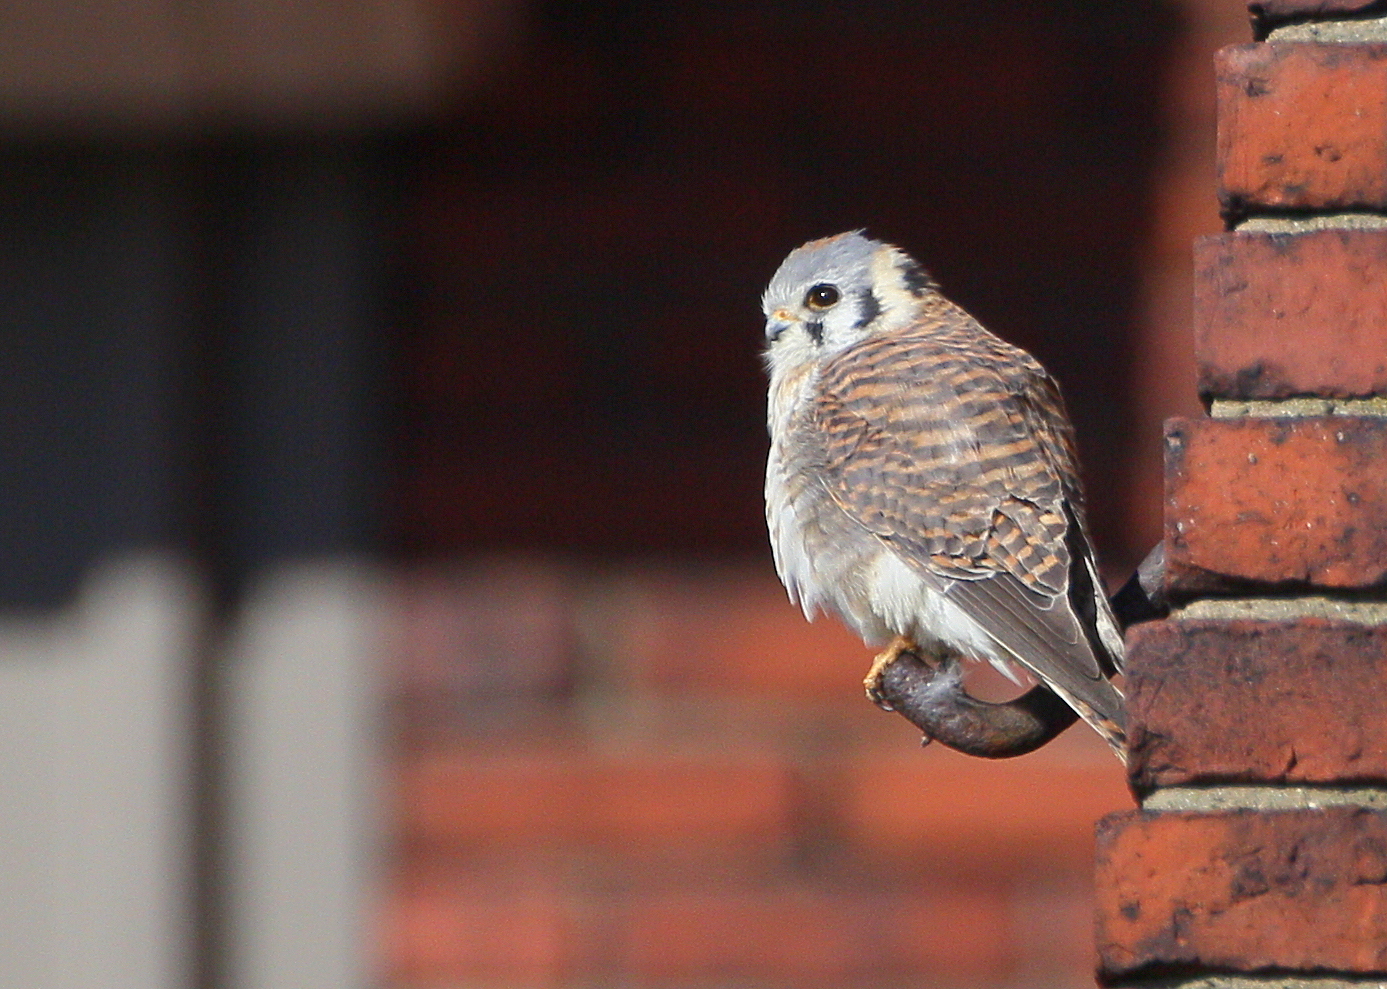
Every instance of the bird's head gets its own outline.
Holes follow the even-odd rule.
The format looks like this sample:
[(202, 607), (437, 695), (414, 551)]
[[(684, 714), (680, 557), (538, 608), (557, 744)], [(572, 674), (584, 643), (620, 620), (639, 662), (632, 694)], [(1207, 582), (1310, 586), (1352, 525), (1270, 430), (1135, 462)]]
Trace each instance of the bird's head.
[(924, 300), (937, 289), (933, 281), (908, 254), (888, 244), (868, 238), (860, 230), (806, 243), (789, 254), (773, 277), (762, 298), (768, 362), (774, 367), (821, 360), (873, 334), (895, 330), (913, 320)]

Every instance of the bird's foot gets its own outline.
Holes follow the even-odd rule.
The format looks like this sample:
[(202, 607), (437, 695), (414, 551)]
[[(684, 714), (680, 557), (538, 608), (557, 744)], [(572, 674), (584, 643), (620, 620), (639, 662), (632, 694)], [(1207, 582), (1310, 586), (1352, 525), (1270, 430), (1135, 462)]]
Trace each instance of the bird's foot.
[(901, 635), (896, 635), (886, 649), (876, 656), (864, 680), (864, 686), (868, 699), (885, 711), (893, 711), (894, 707), (887, 699), (881, 685), (881, 679), (886, 670), (904, 652), (918, 653), (918, 646), (913, 640)]

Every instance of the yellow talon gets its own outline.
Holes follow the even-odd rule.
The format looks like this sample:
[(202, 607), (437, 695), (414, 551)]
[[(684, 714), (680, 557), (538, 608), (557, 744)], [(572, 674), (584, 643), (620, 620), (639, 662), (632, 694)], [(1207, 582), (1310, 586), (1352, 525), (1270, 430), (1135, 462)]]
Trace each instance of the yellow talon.
[(892, 706), (883, 694), (880, 681), (887, 668), (904, 652), (915, 652), (918, 648), (914, 641), (902, 635), (896, 635), (886, 649), (876, 656), (864, 680), (867, 697), (878, 706), (887, 711), (893, 710)]

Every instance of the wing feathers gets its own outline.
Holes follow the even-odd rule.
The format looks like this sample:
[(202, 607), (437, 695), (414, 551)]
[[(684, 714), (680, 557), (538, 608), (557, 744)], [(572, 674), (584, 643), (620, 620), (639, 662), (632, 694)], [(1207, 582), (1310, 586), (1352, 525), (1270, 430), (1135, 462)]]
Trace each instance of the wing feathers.
[(828, 362), (821, 372), (815, 428), (823, 451), (820, 481), (840, 510), (880, 539), (912, 569), (927, 575), (1009, 655), (1063, 695), (1109, 738), (1120, 737), (1121, 697), (1105, 676), (1121, 667), (1121, 642), (1098, 579), (1082, 518), (1082, 499), (1072, 435), (1058, 389), (1033, 358), (988, 333), (962, 311), (953, 306), (937, 314), (937, 322), (891, 336), (871, 337)]

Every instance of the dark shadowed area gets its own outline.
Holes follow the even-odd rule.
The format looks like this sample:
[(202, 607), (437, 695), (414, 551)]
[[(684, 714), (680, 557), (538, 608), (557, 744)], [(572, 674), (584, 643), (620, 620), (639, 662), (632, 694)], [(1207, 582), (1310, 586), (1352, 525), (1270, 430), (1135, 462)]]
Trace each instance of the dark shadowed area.
[(811, 237), (862, 227), (915, 253), (951, 294), (997, 332), (1035, 351), (1065, 385), (1090, 466), (1095, 518), (1111, 554), (1125, 562), (1141, 549), (1122, 526), (1124, 440), (1134, 422), (1129, 387), (1140, 260), (1159, 142), (1158, 85), (1176, 19), (1162, 4), (1011, 4), (980, 14), (948, 5), (805, 2), (716, 9), (613, 4), (537, 6), (525, 36), (479, 94), (430, 132), (416, 162), (419, 325), (406, 337), (406, 437), (399, 520), (402, 545), (415, 552), (515, 546), (597, 553), (727, 554), (760, 551), (759, 475), (765, 448), (758, 303), (761, 288), (788, 249)]

